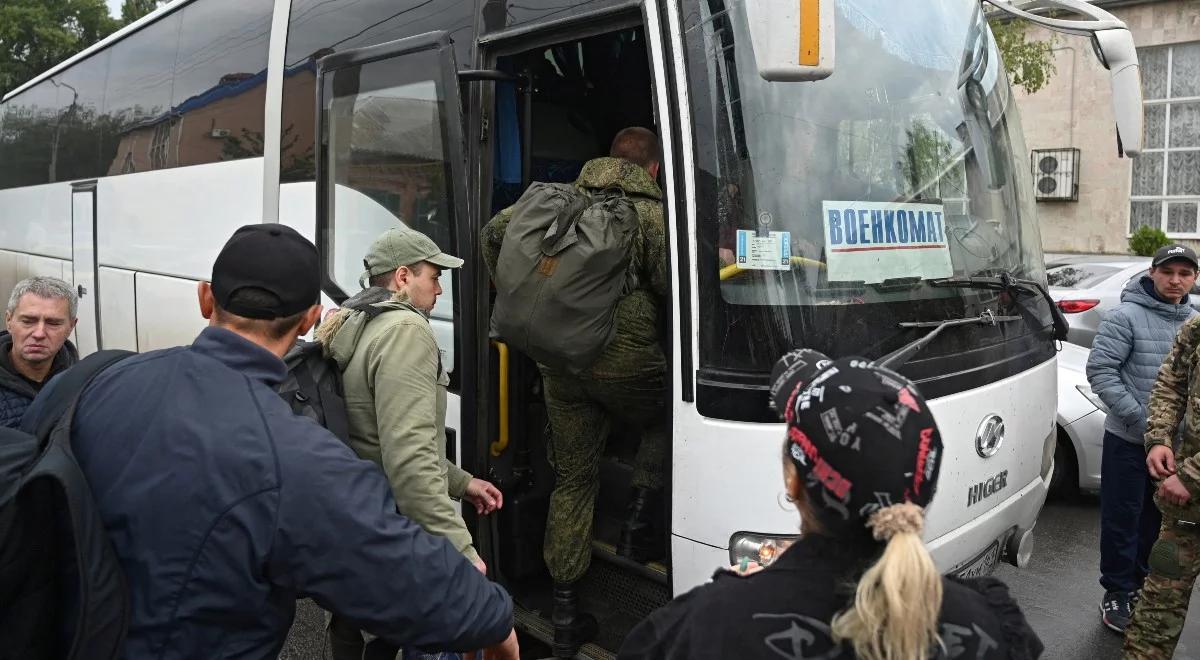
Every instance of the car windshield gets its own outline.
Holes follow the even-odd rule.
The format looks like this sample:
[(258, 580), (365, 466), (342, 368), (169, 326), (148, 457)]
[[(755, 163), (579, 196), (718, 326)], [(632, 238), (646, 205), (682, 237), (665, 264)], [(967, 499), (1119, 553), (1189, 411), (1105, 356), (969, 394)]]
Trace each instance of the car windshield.
[[(1050, 324), (1046, 303), (980, 287), (934, 287), (937, 278), (1005, 275), (1044, 282), (1045, 274), (1023, 135), (999, 52), (978, 0), (929, 0), (916, 12), (908, 3), (891, 0), (837, 0), (835, 72), (826, 79), (804, 83), (767, 82), (758, 73), (743, 0), (691, 0), (684, 11), (691, 113), (694, 126), (701, 381), (755, 388), (781, 353), (800, 345), (835, 356), (856, 355), (874, 359), (916, 338), (915, 331), (899, 324), (978, 316), (984, 313), (1033, 315), (1034, 321), (997, 327), (955, 329), (922, 354), (927, 357), (949, 356), (1037, 334), (1036, 347), (1012, 345), (985, 359), (1003, 361), (1008, 353), (1039, 359), (1051, 343), (1041, 338), (1040, 326)], [(923, 369), (919, 360), (905, 370), (912, 377)], [(929, 374), (942, 369), (925, 362)]]
[(1114, 266), (1084, 263), (1057, 266), (1046, 270), (1047, 284), (1051, 287), (1074, 289), (1086, 289), (1094, 287), (1122, 269)]

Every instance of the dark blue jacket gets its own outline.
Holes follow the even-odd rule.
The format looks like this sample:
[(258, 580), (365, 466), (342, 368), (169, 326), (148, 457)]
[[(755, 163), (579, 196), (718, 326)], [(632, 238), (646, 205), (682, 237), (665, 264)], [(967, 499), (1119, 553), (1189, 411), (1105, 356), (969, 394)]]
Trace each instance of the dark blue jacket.
[[(282, 360), (227, 329), (207, 328), (192, 345), (133, 356), (102, 373), (82, 394), (71, 439), (131, 588), (132, 618), (125, 654), (126, 658), (277, 658), (292, 620), (296, 598), (306, 597), (393, 643), (451, 650), (479, 649), (504, 639), (512, 628), (512, 602), (502, 588), (486, 579), (445, 540), (428, 534), (399, 514), (383, 474), (318, 425), (293, 413), (273, 389), (286, 375)], [(23, 425), (34, 422), (44, 396), (37, 398)]]
[[(37, 394), (35, 386), (19, 374), (13, 366), (10, 357), (13, 339), (8, 331), (0, 331), (0, 426), (15, 428), (20, 424), (22, 417)], [(72, 366), (78, 361), (78, 351), (68, 339), (53, 360), (51, 371), (47, 376), (47, 381), (54, 376)]]

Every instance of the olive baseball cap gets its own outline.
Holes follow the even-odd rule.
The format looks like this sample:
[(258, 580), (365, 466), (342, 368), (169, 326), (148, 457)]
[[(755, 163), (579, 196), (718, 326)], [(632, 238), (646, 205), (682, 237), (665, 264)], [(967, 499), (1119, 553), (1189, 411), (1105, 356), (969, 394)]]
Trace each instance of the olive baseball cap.
[(402, 266), (406, 266), (421, 262), (428, 262), (443, 269), (459, 268), (465, 263), (462, 259), (442, 252), (435, 242), (421, 232), (405, 227), (395, 227), (387, 230), (373, 242), (363, 260), (365, 271), (358, 282), (366, 288), (366, 282), (372, 277), (393, 271)]

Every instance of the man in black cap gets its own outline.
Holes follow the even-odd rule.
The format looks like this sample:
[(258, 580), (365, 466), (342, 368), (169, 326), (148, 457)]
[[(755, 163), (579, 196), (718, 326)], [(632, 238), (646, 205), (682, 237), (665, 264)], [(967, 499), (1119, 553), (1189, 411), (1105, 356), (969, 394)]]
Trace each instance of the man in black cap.
[[(396, 644), (463, 651), (496, 645), (499, 657), (517, 659), (511, 600), (501, 587), (487, 581), (450, 543), (428, 534), (399, 514), (384, 475), (321, 427), (293, 413), (274, 391), (287, 372), (281, 357), (319, 318), (319, 262), (314, 245), (283, 224), (242, 226), (225, 245), (214, 264), (212, 281), (198, 284), (199, 306), (209, 325), (191, 345), (133, 356), (102, 372), (82, 394), (72, 429), (72, 444), (129, 584), (132, 613), (124, 656), (132, 658), (277, 657), (293, 617), (296, 598), (305, 597)], [(40, 403), (36, 400), (25, 422), (37, 419)]]
[(1134, 597), (1148, 573), (1151, 548), (1158, 536), (1161, 516), (1152, 499), (1155, 485), (1147, 472), (1143, 442), (1147, 427), (1147, 404), (1158, 373), (1182, 325), (1197, 312), (1190, 306), (1188, 296), (1197, 278), (1197, 256), (1191, 248), (1176, 243), (1157, 250), (1147, 273), (1130, 281), (1121, 294), (1121, 303), (1106, 314), (1100, 323), (1087, 364), (1087, 376), (1092, 389), (1110, 409), (1105, 420), (1101, 473), (1101, 537), (1100, 582), (1106, 591), (1099, 608), (1103, 625), (1121, 634), (1133, 615)]

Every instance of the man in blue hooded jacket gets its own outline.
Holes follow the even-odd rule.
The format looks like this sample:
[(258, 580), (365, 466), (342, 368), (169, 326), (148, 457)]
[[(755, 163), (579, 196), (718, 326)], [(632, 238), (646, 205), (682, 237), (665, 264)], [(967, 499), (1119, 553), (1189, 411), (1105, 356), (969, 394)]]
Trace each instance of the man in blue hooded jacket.
[[(305, 597), (395, 645), (467, 651), (495, 645), (493, 657), (518, 660), (511, 599), (444, 539), (430, 535), (399, 514), (384, 474), (310, 419), (295, 415), (274, 390), (287, 374), (281, 357), (320, 316), (319, 259), (314, 245), (288, 226), (266, 223), (239, 228), (216, 258), (211, 281), (198, 284), (199, 308), (209, 325), (190, 346), (150, 352), (123, 360), (100, 374), (81, 394), (72, 429), (72, 445), (129, 585), (131, 612), (124, 658), (235, 658), (272, 660), (278, 656), (293, 618), (296, 599)], [(25, 416), (22, 428), (31, 428), (55, 383), (50, 382)]]
[(1175, 244), (1160, 248), (1154, 255), (1149, 272), (1130, 281), (1122, 293), (1121, 303), (1102, 318), (1087, 365), (1087, 376), (1092, 389), (1109, 409), (1105, 423), (1101, 475), (1101, 585), (1107, 590), (1100, 607), (1102, 624), (1122, 634), (1132, 617), (1136, 594), (1149, 571), (1148, 560), (1162, 520), (1153, 500), (1154, 484), (1147, 471), (1143, 437), (1146, 430), (1149, 394), (1180, 327), (1197, 312), (1189, 305), (1188, 294), (1197, 278), (1197, 255), (1188, 247)]

